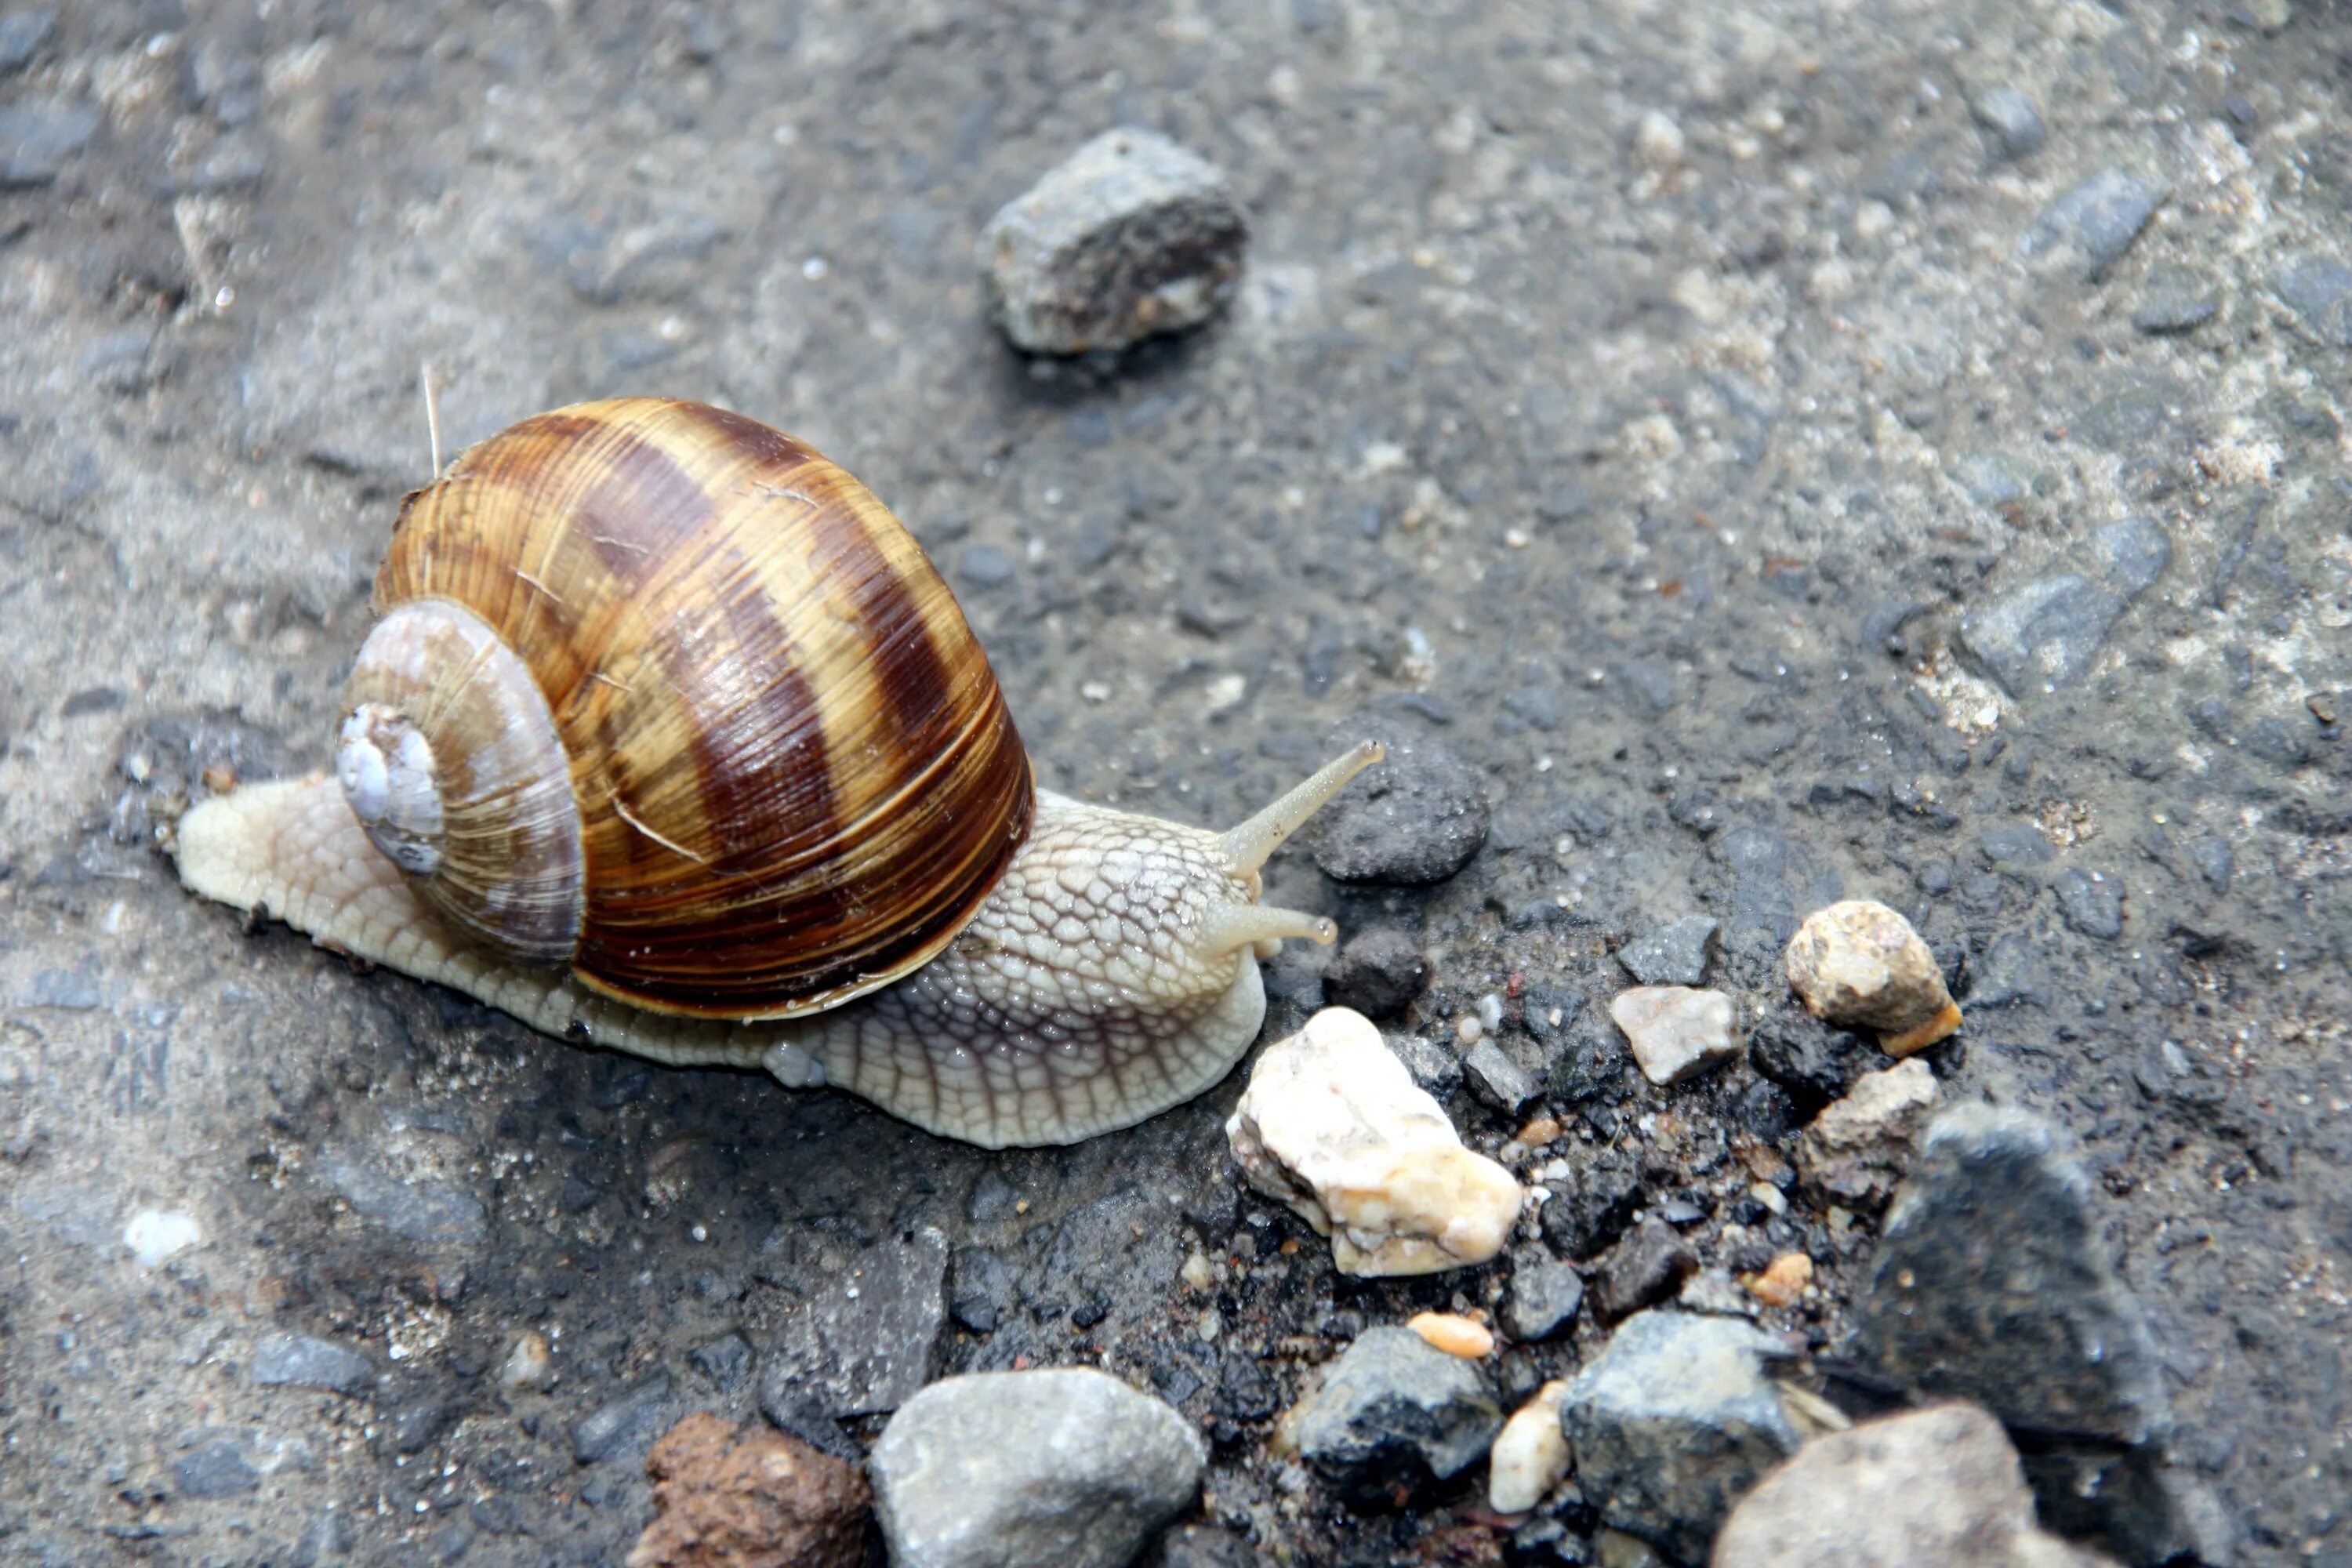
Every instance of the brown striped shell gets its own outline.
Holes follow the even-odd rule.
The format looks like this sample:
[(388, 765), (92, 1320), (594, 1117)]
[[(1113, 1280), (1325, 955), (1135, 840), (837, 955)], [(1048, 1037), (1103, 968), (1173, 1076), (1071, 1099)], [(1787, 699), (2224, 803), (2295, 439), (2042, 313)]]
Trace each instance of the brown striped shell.
[[(445, 918), (509, 959), (567, 963), (593, 988), (657, 1012), (767, 1018), (816, 1011), (887, 984), (935, 956), (974, 914), (1030, 826), (1034, 793), (1026, 757), (989, 666), (943, 581), (895, 517), (855, 479), (794, 439), (738, 415), (688, 402), (631, 398), (575, 405), (529, 418), (462, 453), (441, 479), (408, 498), (375, 584), (377, 610), (425, 626), (410, 639), (446, 646), (419, 675), (425, 656), (364, 658), (346, 694), (346, 737), (373, 723), (396, 751), (403, 723), (424, 732), (441, 788), (427, 846), (370, 831)], [(493, 740), (525, 757), (544, 731), (572, 805), (488, 765), (466, 773)], [(527, 674), (545, 710), (500, 685), (499, 660)], [(478, 618), (497, 647), (473, 651), (467, 627)]]

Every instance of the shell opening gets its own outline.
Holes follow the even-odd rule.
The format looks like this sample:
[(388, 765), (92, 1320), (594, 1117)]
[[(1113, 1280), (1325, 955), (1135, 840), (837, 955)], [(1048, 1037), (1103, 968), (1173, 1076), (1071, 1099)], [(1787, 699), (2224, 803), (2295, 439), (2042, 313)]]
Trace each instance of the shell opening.
[(347, 803), (376, 847), (404, 872), (429, 877), (440, 867), (444, 816), (433, 752), (426, 738), (401, 713), (381, 703), (361, 703), (342, 724), (335, 772)]

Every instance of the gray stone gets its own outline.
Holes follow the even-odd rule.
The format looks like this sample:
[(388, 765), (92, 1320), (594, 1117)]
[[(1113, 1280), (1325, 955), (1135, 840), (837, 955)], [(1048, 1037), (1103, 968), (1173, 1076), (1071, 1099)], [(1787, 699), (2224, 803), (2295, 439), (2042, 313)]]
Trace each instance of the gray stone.
[(452, 1184), (428, 1179), (403, 1179), (358, 1156), (332, 1150), (320, 1157), (316, 1167), (323, 1178), (359, 1215), (404, 1239), (426, 1249), (477, 1247), (488, 1237), (488, 1214), (479, 1197)]
[(1408, 931), (1391, 927), (1364, 930), (1349, 939), (1325, 970), (1321, 981), (1326, 1005), (1349, 1007), (1376, 1020), (1402, 1012), (1425, 988), (1431, 973), (1420, 942)]
[(2270, 284), (2273, 292), (2294, 312), (2300, 330), (2319, 343), (2338, 349), (2352, 348), (2352, 268), (2332, 257), (2316, 253), (2303, 253), (2287, 258), (2271, 274)]
[(1971, 1105), (1948, 1113), (1929, 1126), (1918, 1163), (1888, 1212), (1868, 1287), (1855, 1312), (1854, 1353), (1898, 1387), (1981, 1402), (2011, 1427), (2137, 1444), (2160, 1437), (2172, 1424), (2159, 1362), (2138, 1304), (2113, 1269), (2081, 1169), (2060, 1152), (2050, 1125), (2022, 1111)]
[(260, 1385), (293, 1385), (321, 1389), (349, 1395), (358, 1394), (370, 1386), (374, 1370), (367, 1358), (341, 1345), (305, 1335), (275, 1335), (258, 1342), (250, 1367), (251, 1381)]
[(1709, 950), (1719, 923), (1708, 916), (1692, 915), (1653, 931), (1621, 949), (1616, 955), (1620, 963), (1643, 985), (1699, 986), (1704, 983)]
[(227, 1434), (201, 1434), (189, 1451), (172, 1464), (174, 1489), (181, 1496), (197, 1499), (214, 1499), (235, 1496), (254, 1490), (258, 1485), (259, 1477), (244, 1458), (237, 1439)]
[(1302, 1457), (1342, 1499), (1356, 1507), (1387, 1506), (1451, 1479), (1484, 1458), (1503, 1420), (1487, 1381), (1471, 1362), (1436, 1349), (1408, 1327), (1384, 1326), (1368, 1330), (1328, 1369), (1321, 1384), (1286, 1420)]
[(667, 1373), (656, 1372), (614, 1396), (571, 1426), (574, 1462), (584, 1466), (614, 1458), (639, 1458), (671, 1421), (672, 1383)]
[(2064, 573), (2031, 582), (1962, 616), (1959, 631), (1961, 647), (2013, 696), (2070, 686), (2086, 673), (2108, 630), (2126, 605), (2123, 598), (2112, 590), (2078, 574)]
[(994, 215), (980, 237), (977, 259), (991, 316), (1016, 347), (1031, 353), (1060, 354), (1121, 350), (1153, 335), (1196, 326), (1216, 312), (1234, 292), (1248, 237), (1248, 225), (1221, 170), (1151, 131), (1129, 127), (1099, 135)]
[(12, 74), (27, 67), (53, 37), (58, 11), (52, 6), (16, 13), (0, 19), (0, 78)]
[(1482, 778), (1476, 771), (1416, 725), (1386, 714), (1370, 714), (1346, 721), (1333, 731), (1328, 743), (1333, 751), (1368, 738), (1383, 742), (1387, 758), (1351, 782), (1316, 818), (1314, 858), (1326, 874), (1340, 881), (1423, 886), (1444, 880), (1468, 864), (1485, 840), (1490, 817)]
[(1553, 1195), (1540, 1206), (1538, 1223), (1545, 1240), (1558, 1254), (1570, 1258), (1589, 1258), (1622, 1234), (1642, 1200), (1640, 1177), (1623, 1163), (1622, 1155), (1603, 1155), (1549, 1185)]
[(1656, 1310), (1629, 1319), (1572, 1383), (1563, 1410), (1563, 1426), (1577, 1454), (1579, 1480), (1605, 1523), (1644, 1540), (1681, 1562), (1700, 1563), (1733, 1503), (1769, 1469), (1799, 1448), (1800, 1436), (1766, 1371), (1778, 1342), (1753, 1325), (1724, 1318)]
[(1474, 1097), (1502, 1116), (1514, 1117), (1540, 1092), (1536, 1079), (1499, 1045), (1492, 1036), (1484, 1036), (1465, 1053), (1462, 1063), (1465, 1079)]
[(1465, 1071), (1461, 1058), (1452, 1050), (1422, 1036), (1383, 1035), (1383, 1044), (1403, 1063), (1417, 1087), (1441, 1100), (1462, 1088)]
[(1996, 162), (2021, 159), (2039, 151), (2046, 141), (2046, 128), (2031, 96), (2014, 88), (1989, 88), (1971, 94), (1968, 102), (1973, 118), (1986, 132)]
[(1900, 1415), (1816, 1437), (1740, 1501), (1716, 1539), (1710, 1561), (1714, 1568), (2093, 1568), (2094, 1559), (2040, 1531), (2018, 1454), (1997, 1421), (1976, 1406), (1956, 1404)]
[(1643, 1220), (1626, 1236), (1607, 1263), (1596, 1292), (1596, 1306), (1605, 1320), (1618, 1320), (1672, 1298), (1698, 1267), (1696, 1256), (1665, 1220), (1654, 1216)]
[(1581, 1278), (1573, 1267), (1535, 1248), (1524, 1248), (1512, 1254), (1512, 1275), (1498, 1313), (1499, 1321), (1510, 1338), (1525, 1344), (1548, 1340), (1573, 1322), (1585, 1293)]
[(2083, 935), (2101, 940), (2113, 940), (2122, 934), (2124, 887), (2117, 879), (2102, 873), (2071, 866), (2053, 879), (2052, 886), (2063, 919), (2068, 926)]
[(894, 1410), (931, 1379), (947, 1316), (946, 1279), (949, 1248), (942, 1232), (926, 1226), (903, 1242), (890, 1242), (869, 1249), (822, 1284), (782, 1330), (762, 1369), (763, 1383), (783, 1379), (812, 1393), (828, 1415), (847, 1416)]
[(1160, 1541), (1158, 1568), (1257, 1568), (1262, 1559), (1246, 1540), (1228, 1531), (1203, 1524), (1186, 1524), (1171, 1529)]
[(2168, 535), (2159, 523), (2145, 516), (2130, 516), (2102, 527), (2091, 535), (2091, 550), (2107, 584), (2128, 601), (2137, 598), (2159, 578), (2171, 562), (2172, 545)]
[(2021, 258), (2079, 264), (2086, 279), (2097, 281), (2122, 258), (2171, 192), (2168, 184), (2113, 165), (2084, 179), (2059, 196), (2041, 214), (2019, 242)]
[(2000, 454), (1975, 453), (1960, 457), (1953, 465), (1953, 478), (1977, 504), (1996, 509), (2023, 501), (2031, 492), (2031, 477), (2021, 465)]
[(2023, 1457), (2025, 1478), (2036, 1499), (2042, 1524), (2072, 1538), (2095, 1542), (2133, 1568), (2164, 1568), (2185, 1563), (2223, 1568), (2238, 1562), (2244, 1531), (2208, 1486), (2148, 1447), (2118, 1449), (2105, 1445), (2038, 1443)]
[(0, 107), (0, 192), (48, 185), (57, 179), (66, 162), (83, 151), (100, 125), (100, 112), (94, 106), (39, 99), (27, 99)]
[(2131, 320), (2136, 330), (2150, 335), (2169, 335), (2189, 331), (2213, 319), (2219, 312), (2218, 290), (2210, 278), (2183, 268), (2153, 268), (2143, 283)]
[(688, 1354), (689, 1363), (723, 1394), (732, 1395), (749, 1384), (756, 1366), (756, 1352), (742, 1334), (731, 1331), (697, 1346)]
[(971, 1374), (928, 1386), (897, 1411), (873, 1449), (870, 1469), (877, 1511), (894, 1568), (1126, 1568), (1152, 1532), (1192, 1505), (1207, 1456), (1204, 1443), (1190, 1424), (1169, 1405), (1097, 1370), (1075, 1368)]

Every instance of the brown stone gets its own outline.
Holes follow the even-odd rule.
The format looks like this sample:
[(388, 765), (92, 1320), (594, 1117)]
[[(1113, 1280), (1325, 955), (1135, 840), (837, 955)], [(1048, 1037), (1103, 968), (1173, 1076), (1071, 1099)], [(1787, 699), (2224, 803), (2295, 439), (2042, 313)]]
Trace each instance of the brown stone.
[(1930, 950), (1899, 912), (1871, 900), (1843, 900), (1809, 915), (1789, 945), (1784, 958), (1790, 984), (1814, 1017), (1844, 1027), (1866, 1027), (1881, 1033), (1881, 1047), (1892, 1056), (1907, 1057), (1950, 1036), (1961, 1026), (1962, 1016), (1949, 994)]
[(1822, 1202), (1872, 1212), (1886, 1205), (1909, 1165), (1923, 1123), (1939, 1098), (1936, 1079), (1925, 1062), (1912, 1058), (1883, 1071), (1862, 1075), (1843, 1099), (1825, 1108), (1798, 1140), (1795, 1162), (1804, 1186)]
[(856, 1468), (780, 1432), (753, 1424), (739, 1430), (713, 1414), (688, 1415), (654, 1445), (646, 1460), (657, 1516), (643, 1531), (627, 1559), (627, 1568), (859, 1568), (864, 1562), (872, 1496)]

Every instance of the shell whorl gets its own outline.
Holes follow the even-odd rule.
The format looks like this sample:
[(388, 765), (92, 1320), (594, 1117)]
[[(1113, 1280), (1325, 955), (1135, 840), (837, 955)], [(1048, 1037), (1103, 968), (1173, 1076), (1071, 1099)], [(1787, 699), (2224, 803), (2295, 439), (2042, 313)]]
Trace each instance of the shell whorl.
[[(588, 985), (644, 1008), (723, 1017), (783, 1017), (832, 1005), (907, 974), (947, 945), (978, 909), (1027, 830), (1034, 807), (1029, 765), (986, 660), (940, 576), (894, 517), (856, 480), (800, 443), (750, 419), (692, 403), (637, 398), (572, 406), (528, 419), (461, 454), (443, 479), (409, 498), (376, 582), (379, 635), (430, 606), (448, 605), (485, 630), (501, 658), (539, 698), (562, 772), (578, 853), (578, 918), (566, 959)], [(357, 673), (344, 711), (361, 729), (344, 752), (363, 792), (377, 784), (370, 752), (383, 761), (384, 811), (370, 834), (398, 864), (407, 843), (391, 809), (406, 739), (367, 703), (392, 710), (424, 736), (440, 780), (438, 866), (410, 879), (439, 909), (457, 836), (451, 742), (420, 710), (362, 690)], [(529, 730), (500, 677), (457, 683)], [(534, 747), (518, 742), (514, 759), (528, 774)]]

